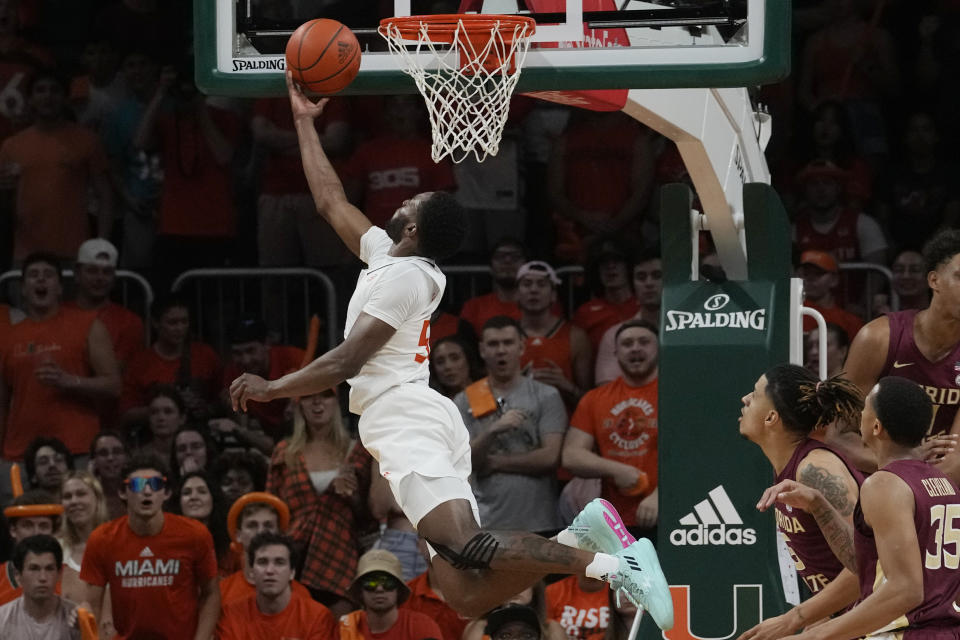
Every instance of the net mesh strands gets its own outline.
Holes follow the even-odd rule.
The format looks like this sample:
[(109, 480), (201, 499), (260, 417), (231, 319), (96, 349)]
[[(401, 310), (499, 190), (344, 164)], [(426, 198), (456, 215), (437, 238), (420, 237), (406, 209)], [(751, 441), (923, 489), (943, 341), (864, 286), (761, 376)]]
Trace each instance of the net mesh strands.
[(432, 158), (437, 163), (446, 156), (458, 164), (473, 154), (479, 163), (489, 155), (496, 155), (509, 111), (510, 98), (517, 83), (535, 26), (533, 19), (519, 16), (465, 15), (395, 17), (382, 20), (379, 29), (404, 72), (412, 77), (427, 106), (432, 128)]

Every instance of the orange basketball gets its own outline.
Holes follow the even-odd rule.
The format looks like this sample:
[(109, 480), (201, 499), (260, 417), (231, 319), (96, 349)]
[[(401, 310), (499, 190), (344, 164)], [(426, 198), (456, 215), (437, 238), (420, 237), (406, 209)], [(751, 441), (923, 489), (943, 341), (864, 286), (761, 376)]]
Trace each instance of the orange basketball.
[(285, 54), (287, 67), (292, 73), (293, 79), (305, 89), (320, 94), (331, 94), (343, 90), (355, 77), (359, 69), (361, 58), (360, 47), (356, 37), (351, 30), (338, 21), (321, 18), (308, 21), (297, 28), (288, 41)]

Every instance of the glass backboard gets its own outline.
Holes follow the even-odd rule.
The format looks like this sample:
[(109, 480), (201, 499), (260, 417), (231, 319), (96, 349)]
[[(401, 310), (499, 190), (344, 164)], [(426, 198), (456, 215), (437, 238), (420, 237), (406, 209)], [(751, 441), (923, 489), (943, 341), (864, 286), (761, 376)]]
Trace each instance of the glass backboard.
[(790, 0), (462, 0), (458, 2), (435, 0), (194, 0), (197, 85), (207, 93), (242, 96), (284, 95), (284, 49), (290, 33), (304, 21), (321, 16), (339, 20), (356, 32), (363, 51), (360, 73), (343, 94), (403, 93), (416, 91), (413, 82), (400, 69), (377, 30), (380, 19), (392, 16), (474, 12), (530, 15), (537, 21), (537, 32), (523, 68), (517, 92), (606, 89), (751, 86), (775, 82), (789, 73)]

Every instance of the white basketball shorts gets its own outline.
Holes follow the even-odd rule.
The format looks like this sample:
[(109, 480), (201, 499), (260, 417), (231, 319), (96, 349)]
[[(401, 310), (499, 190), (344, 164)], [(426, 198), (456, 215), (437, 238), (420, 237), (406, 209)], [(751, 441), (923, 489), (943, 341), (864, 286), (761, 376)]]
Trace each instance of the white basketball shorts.
[(415, 527), (424, 516), (443, 502), (458, 499), (468, 500), (479, 526), (479, 511), (468, 480), (471, 472), (471, 455), (469, 434), (455, 403), (424, 384), (407, 383), (393, 387), (364, 409), (359, 421), (359, 435), (364, 446), (379, 463), (381, 475), (388, 481), (394, 496), (406, 516)]

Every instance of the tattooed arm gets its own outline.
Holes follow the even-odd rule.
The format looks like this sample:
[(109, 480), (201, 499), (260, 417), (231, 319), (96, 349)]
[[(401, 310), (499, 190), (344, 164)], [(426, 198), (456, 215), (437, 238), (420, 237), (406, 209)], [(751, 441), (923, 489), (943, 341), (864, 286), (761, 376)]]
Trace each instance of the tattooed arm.
[(757, 510), (764, 512), (778, 502), (803, 511), (813, 515), (831, 550), (845, 567), (855, 572), (855, 557), (853, 543), (852, 526), (823, 495), (819, 490), (793, 480), (784, 480), (779, 483), (766, 489), (757, 505)]
[(853, 540), (852, 516), (859, 494), (859, 488), (856, 481), (839, 458), (829, 451), (819, 449), (811, 452), (798, 466), (797, 482), (817, 490), (817, 494), (806, 509), (815, 519), (835, 556), (851, 571), (856, 572), (856, 564)]

